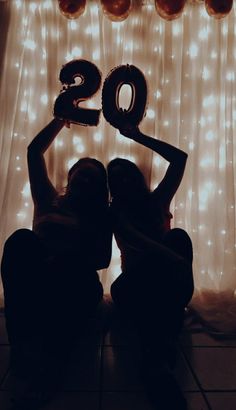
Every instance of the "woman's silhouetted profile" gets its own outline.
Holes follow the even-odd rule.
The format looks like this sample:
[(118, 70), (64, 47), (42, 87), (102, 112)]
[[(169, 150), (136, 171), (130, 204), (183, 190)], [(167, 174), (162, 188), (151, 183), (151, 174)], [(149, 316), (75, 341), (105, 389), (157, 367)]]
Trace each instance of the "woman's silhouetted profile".
[(1, 268), (4, 290), (6, 323), (10, 345), (18, 361), (22, 360), (25, 369), (27, 352), (31, 349), (43, 352), (50, 361), (55, 353), (56, 360), (66, 346), (83, 331), (83, 325), (93, 313), (103, 296), (103, 289), (96, 271), (109, 265), (111, 254), (111, 232), (108, 214), (108, 193), (106, 169), (97, 159), (85, 158), (78, 160), (69, 171), (67, 186), (63, 195), (59, 194), (49, 179), (44, 154), (66, 122), (55, 118), (33, 139), (28, 148), (28, 166), (31, 190), (34, 206), (33, 230), (19, 229), (10, 236), (5, 244)]
[[(174, 363), (173, 344), (182, 327), (185, 308), (191, 299), (193, 292), (192, 260), (193, 256), (191, 240), (186, 232), (180, 228), (171, 229), (170, 223), (172, 216), (170, 212), (170, 204), (182, 180), (188, 154), (169, 144), (142, 134), (138, 128), (128, 124), (120, 124), (119, 129), (123, 135), (143, 145), (161, 155), (169, 164), (164, 177), (157, 187), (150, 193), (142, 173), (135, 164), (125, 159), (117, 158), (108, 163), (108, 178), (112, 201), (111, 206), (111, 212), (114, 232), (118, 246), (121, 252), (121, 264), (122, 272), (111, 286), (111, 294), (115, 303), (122, 311), (131, 316), (139, 330), (142, 343), (149, 346), (146, 360), (156, 364), (159, 369), (167, 364)], [(156, 375), (152, 374), (151, 380), (155, 381)], [(166, 374), (168, 381), (167, 386), (172, 383)], [(162, 384), (161, 388), (162, 392), (166, 389)], [(164, 377), (162, 373), (161, 379), (163, 384)], [(169, 408), (167, 402), (167, 407), (160, 407), (164, 409)], [(178, 397), (178, 388), (175, 393)]]

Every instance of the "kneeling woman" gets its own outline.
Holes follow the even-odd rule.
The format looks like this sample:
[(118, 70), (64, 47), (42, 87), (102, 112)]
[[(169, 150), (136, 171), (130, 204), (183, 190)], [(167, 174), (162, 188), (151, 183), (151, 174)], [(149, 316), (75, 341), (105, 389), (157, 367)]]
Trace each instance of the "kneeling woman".
[(177, 190), (182, 179), (188, 154), (162, 141), (147, 136), (141, 133), (137, 127), (126, 124), (119, 127), (121, 134), (153, 150), (170, 163), (165, 176), (154, 191), (150, 192), (146, 184), (143, 174), (135, 164), (127, 160), (118, 158), (111, 161), (108, 166), (108, 180), (112, 198), (111, 212), (116, 240), (121, 252), (122, 274), (112, 283), (111, 292), (114, 302), (123, 310), (130, 314), (135, 321), (141, 333), (144, 343), (150, 343), (159, 351), (162, 359), (170, 341), (176, 338), (182, 326), (185, 308), (191, 299), (193, 292), (192, 255), (192, 243), (187, 233), (181, 229), (170, 229), (170, 221), (172, 217), (169, 209), (171, 201)]
[(43, 154), (66, 123), (55, 118), (34, 138), (28, 148), (28, 165), (31, 191), (34, 204), (33, 230), (21, 229), (12, 234), (5, 244), (1, 269), (4, 288), (6, 323), (10, 343), (13, 348), (23, 347), (26, 351), (28, 345), (44, 349), (46, 344), (47, 349), (59, 349), (60, 353), (65, 343), (70, 343), (72, 337), (83, 331), (83, 326), (93, 312), (103, 296), (103, 289), (98, 277), (97, 270), (107, 267), (110, 261), (111, 253), (111, 230), (108, 218), (108, 194), (106, 170), (102, 164), (95, 159), (87, 158), (80, 159), (70, 170), (68, 174), (68, 182), (64, 196), (59, 194), (49, 179)]

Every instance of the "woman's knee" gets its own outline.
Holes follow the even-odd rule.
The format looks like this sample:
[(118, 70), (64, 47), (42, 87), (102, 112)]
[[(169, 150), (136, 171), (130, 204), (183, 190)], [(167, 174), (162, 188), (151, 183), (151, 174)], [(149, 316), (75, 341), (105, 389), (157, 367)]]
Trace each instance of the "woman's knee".
[(166, 233), (166, 234), (163, 241), (166, 246), (183, 257), (190, 263), (192, 263), (193, 257), (193, 251), (192, 242), (190, 237), (186, 231), (180, 228), (174, 228)]
[(15, 272), (24, 271), (27, 266), (37, 263), (36, 259), (38, 259), (38, 254), (41, 254), (40, 247), (40, 243), (38, 238), (35, 233), (28, 229), (19, 229), (12, 234), (6, 241), (4, 245), (3, 254), (1, 264), (1, 272), (3, 280), (7, 277), (10, 272), (13, 277)]
[(17, 248), (24, 246), (26, 242), (32, 243), (32, 239), (34, 241), (35, 238), (34, 237), (36, 236), (34, 232), (30, 230), (25, 228), (20, 228), (22, 229), (19, 229), (14, 232), (9, 236), (4, 245), (4, 251), (9, 249), (10, 248)]

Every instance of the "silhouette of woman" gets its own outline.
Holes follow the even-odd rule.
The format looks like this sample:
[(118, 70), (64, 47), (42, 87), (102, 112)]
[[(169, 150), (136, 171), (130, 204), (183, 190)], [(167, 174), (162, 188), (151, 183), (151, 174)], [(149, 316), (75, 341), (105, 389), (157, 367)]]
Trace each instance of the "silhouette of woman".
[[(187, 154), (174, 146), (142, 134), (138, 128), (126, 123), (118, 127), (121, 133), (161, 155), (169, 164), (165, 176), (154, 191), (150, 193), (143, 175), (135, 164), (125, 159), (117, 158), (108, 163), (108, 180), (112, 199), (111, 206), (111, 212), (115, 237), (121, 253), (121, 263), (122, 273), (113, 283), (111, 287), (111, 295), (116, 305), (123, 311), (130, 314), (139, 329), (143, 344), (149, 344), (150, 361), (157, 361), (161, 367), (166, 362), (174, 362), (174, 357), (172, 346), (182, 326), (185, 308), (193, 295), (192, 252), (192, 243), (187, 233), (180, 228), (171, 229), (170, 222), (172, 216), (170, 212), (170, 204), (182, 180), (187, 158)], [(156, 375), (151, 374), (154, 381)]]
[[(106, 169), (97, 159), (87, 158), (80, 159), (70, 170), (68, 174), (68, 182), (64, 195), (59, 194), (49, 179), (44, 158), (44, 153), (65, 124), (64, 121), (55, 118), (33, 139), (28, 148), (28, 166), (31, 191), (34, 204), (33, 230), (20, 229), (13, 233), (5, 243), (1, 269), (4, 288), (6, 325), (12, 351), (20, 352), (18, 359), (22, 356), (22, 350), (28, 351), (28, 345), (42, 349), (61, 350), (64, 343), (68, 344), (75, 335), (83, 331), (83, 325), (96, 308), (103, 296), (103, 289), (98, 277), (97, 270), (107, 267), (110, 261), (111, 253), (111, 230), (108, 215), (108, 193)], [(25, 357), (21, 357), (25, 368), (26, 362)]]

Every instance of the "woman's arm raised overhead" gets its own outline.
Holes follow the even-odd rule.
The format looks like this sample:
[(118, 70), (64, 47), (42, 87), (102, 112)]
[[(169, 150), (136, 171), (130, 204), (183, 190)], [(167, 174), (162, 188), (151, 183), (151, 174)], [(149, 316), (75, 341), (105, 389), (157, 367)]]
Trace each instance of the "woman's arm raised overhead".
[(29, 145), (28, 148), (27, 161), (28, 159), (28, 168), (31, 190), (32, 197), (35, 205), (38, 205), (42, 202), (49, 199), (53, 199), (57, 194), (56, 190), (49, 179), (46, 166), (45, 160), (43, 155), (57, 135), (62, 128), (65, 124), (65, 121), (54, 118), (43, 130), (38, 133)]
[(154, 196), (160, 198), (168, 207), (181, 182), (183, 176), (188, 155), (183, 151), (165, 142), (148, 136), (144, 134), (140, 131), (138, 127), (133, 126), (130, 124), (123, 124), (119, 129), (122, 135), (132, 139), (135, 141), (152, 150), (161, 156), (170, 163), (168, 167), (164, 177), (157, 187), (153, 192)]

